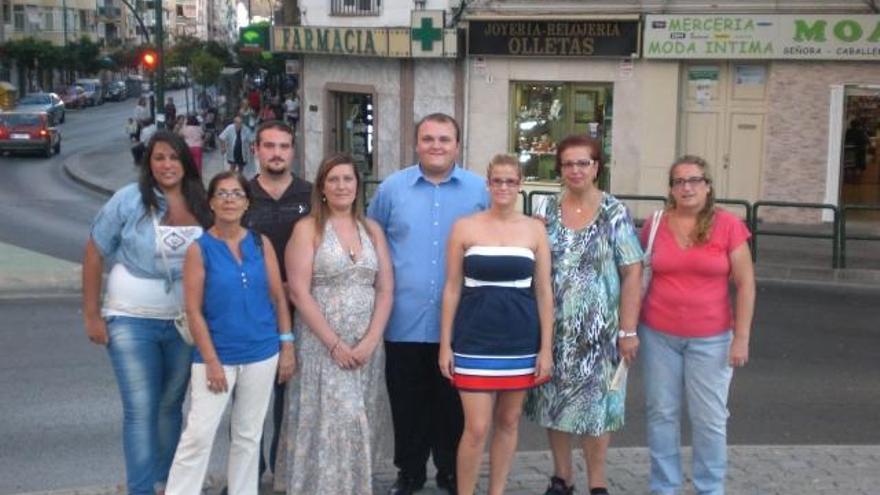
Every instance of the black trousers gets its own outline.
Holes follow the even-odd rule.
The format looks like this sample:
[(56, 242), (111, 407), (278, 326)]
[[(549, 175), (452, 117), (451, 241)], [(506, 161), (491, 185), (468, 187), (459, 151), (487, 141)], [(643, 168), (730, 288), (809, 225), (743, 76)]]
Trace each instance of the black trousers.
[(434, 343), (386, 342), (386, 381), (391, 405), (394, 434), (394, 461), (401, 475), (420, 483), (426, 479), (426, 464), (429, 454), (432, 455), (439, 478), (455, 476), (456, 452), (463, 428), (463, 413), (458, 393), (440, 373), (437, 361), (439, 345)]

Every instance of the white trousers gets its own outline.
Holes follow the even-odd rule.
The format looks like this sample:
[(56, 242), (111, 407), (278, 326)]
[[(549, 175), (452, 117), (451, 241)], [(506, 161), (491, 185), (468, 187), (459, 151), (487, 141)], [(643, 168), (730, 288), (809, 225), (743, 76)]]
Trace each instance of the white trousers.
[(166, 495), (199, 495), (202, 489), (216, 432), (228, 402), (232, 397), (231, 428), (231, 439), (227, 470), (228, 494), (233, 495), (257, 495), (259, 482), (259, 450), (264, 421), (270, 400), (276, 375), (278, 354), (268, 359), (244, 365), (223, 366), (228, 386), (226, 393), (215, 393), (208, 390), (205, 363), (192, 363), (191, 384), (191, 407), (176, 451), (166, 487)]

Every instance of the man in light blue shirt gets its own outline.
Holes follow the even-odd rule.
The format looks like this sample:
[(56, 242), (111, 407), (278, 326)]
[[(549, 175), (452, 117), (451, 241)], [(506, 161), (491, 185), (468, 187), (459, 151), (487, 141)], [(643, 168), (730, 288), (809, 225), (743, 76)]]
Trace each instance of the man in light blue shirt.
[(445, 281), (446, 244), (451, 227), (457, 219), (486, 208), (489, 201), (485, 179), (456, 165), (455, 161), (460, 151), (460, 126), (451, 116), (437, 112), (423, 118), (416, 127), (416, 147), (419, 163), (392, 174), (379, 187), (368, 209), (368, 215), (381, 225), (387, 237), (395, 273), (394, 307), (385, 333), (386, 379), (391, 404), (395, 438), (394, 461), (399, 470), (397, 480), (389, 493), (393, 495), (408, 495), (420, 489), (425, 483), (427, 458), (432, 453), (437, 471), (437, 486), (455, 494), (455, 456), (463, 425), (460, 400), (456, 391), (440, 374), (438, 360), (442, 292)]

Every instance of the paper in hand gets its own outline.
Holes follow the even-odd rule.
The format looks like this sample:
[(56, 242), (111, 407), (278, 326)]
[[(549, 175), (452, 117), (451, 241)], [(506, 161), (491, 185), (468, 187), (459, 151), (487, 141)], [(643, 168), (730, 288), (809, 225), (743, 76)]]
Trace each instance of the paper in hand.
[(621, 390), (619, 389), (625, 386), (628, 369), (625, 359), (621, 359), (613, 377), (612, 381), (610, 385), (610, 390), (615, 391)]

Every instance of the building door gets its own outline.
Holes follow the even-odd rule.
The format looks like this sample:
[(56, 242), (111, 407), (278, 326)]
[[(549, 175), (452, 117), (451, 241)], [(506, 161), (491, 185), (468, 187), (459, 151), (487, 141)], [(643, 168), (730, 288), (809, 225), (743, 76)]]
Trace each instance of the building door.
[[(880, 159), (878, 153), (880, 130), (880, 86), (846, 86), (844, 91), (843, 114), (842, 124), (844, 129), (842, 140), (840, 205), (880, 205)], [(852, 211), (848, 213), (848, 220), (880, 220), (880, 211)]]
[(372, 93), (341, 92), (333, 91), (330, 96), (331, 108), (331, 133), (328, 152), (342, 152), (350, 155), (364, 178), (371, 177), (375, 174), (374, 166), (374, 112), (373, 97)]
[(678, 146), (679, 154), (695, 154), (709, 161), (717, 198), (741, 199), (753, 202), (759, 198), (761, 173), (764, 154), (764, 133), (766, 122), (766, 86), (768, 70), (766, 64), (734, 62), (701, 62), (685, 64), (682, 71), (679, 140)]

